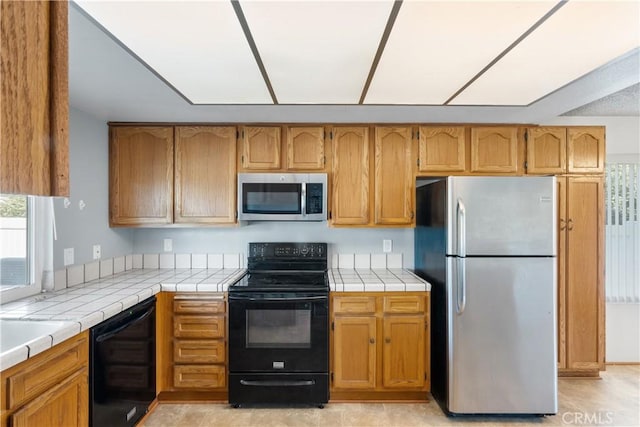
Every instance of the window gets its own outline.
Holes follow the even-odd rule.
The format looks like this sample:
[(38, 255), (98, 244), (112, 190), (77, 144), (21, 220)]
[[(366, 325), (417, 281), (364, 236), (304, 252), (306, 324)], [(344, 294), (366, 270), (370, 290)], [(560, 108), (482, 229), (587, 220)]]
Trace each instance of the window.
[(606, 300), (610, 302), (640, 302), (640, 265), (637, 261), (640, 257), (640, 220), (638, 193), (640, 185), (640, 163), (607, 163), (605, 170), (605, 199), (606, 203), (605, 220), (606, 257)]
[(50, 288), (52, 279), (52, 250), (51, 199), (31, 196), (0, 194), (0, 301), (5, 302), (35, 294), (46, 288)]

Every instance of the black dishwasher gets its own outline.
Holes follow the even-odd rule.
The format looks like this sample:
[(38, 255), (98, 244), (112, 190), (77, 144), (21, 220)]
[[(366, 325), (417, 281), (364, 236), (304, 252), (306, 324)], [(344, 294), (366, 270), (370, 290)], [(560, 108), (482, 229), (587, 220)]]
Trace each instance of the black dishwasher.
[(90, 332), (90, 412), (89, 417), (90, 425), (94, 427), (106, 427), (133, 426), (147, 412), (149, 404), (156, 398), (155, 365), (155, 295), (92, 328)]

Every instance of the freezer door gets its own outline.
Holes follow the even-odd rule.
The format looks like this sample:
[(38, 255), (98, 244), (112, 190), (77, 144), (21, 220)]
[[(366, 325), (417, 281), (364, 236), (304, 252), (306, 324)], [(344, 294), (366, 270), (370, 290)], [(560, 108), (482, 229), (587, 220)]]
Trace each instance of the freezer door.
[[(447, 181), (447, 255), (461, 255), (461, 241), (466, 247), (466, 255), (480, 255), (551, 256), (556, 254), (556, 190), (555, 177), (449, 177)], [(463, 236), (460, 231), (463, 226), (466, 232)]]
[[(556, 322), (555, 316), (556, 294), (556, 258), (453, 258), (447, 259), (450, 280), (448, 284), (448, 358), (449, 412), (463, 414), (555, 414), (557, 409)], [(463, 270), (455, 264), (465, 262), (465, 281), (456, 273)]]

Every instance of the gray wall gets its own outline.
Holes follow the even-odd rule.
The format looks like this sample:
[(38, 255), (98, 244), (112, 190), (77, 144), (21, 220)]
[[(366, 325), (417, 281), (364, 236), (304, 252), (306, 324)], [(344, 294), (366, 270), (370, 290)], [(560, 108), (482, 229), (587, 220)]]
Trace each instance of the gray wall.
[(163, 238), (173, 239), (173, 253), (241, 253), (246, 255), (248, 242), (273, 241), (314, 241), (327, 242), (329, 246), (329, 255), (336, 253), (382, 253), (383, 239), (391, 239), (393, 247), (392, 253), (403, 253), (403, 267), (413, 269), (413, 229), (407, 228), (395, 229), (347, 228), (349, 229), (329, 228), (326, 223), (274, 222), (249, 222), (238, 227), (222, 228), (202, 228), (186, 229), (182, 228), (152, 229), (137, 229), (134, 233), (133, 253), (163, 253)]
[[(83, 112), (72, 108), (70, 112), (70, 121), (69, 125), (70, 135), (69, 159), (70, 167), (70, 205), (65, 209), (64, 198), (54, 198), (54, 206), (56, 219), (57, 239), (54, 243), (54, 271), (64, 267), (63, 248), (74, 248), (75, 256), (75, 264), (87, 263), (93, 260), (93, 244), (101, 244), (102, 259), (131, 253), (133, 232), (127, 229), (110, 229), (108, 223), (108, 126), (104, 121), (98, 120)], [(81, 200), (86, 206), (81, 210), (79, 206)]]

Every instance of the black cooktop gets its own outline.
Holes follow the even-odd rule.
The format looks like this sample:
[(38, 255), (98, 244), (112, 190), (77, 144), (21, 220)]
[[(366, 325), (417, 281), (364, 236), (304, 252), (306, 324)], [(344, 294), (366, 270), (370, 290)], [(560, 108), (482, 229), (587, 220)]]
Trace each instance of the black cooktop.
[(263, 272), (251, 273), (244, 275), (240, 280), (229, 287), (229, 291), (234, 292), (243, 292), (262, 291), (266, 292), (279, 291), (288, 291), (292, 292), (297, 291), (305, 291), (318, 290), (323, 291), (329, 289), (327, 276), (325, 272)]
[(327, 275), (327, 243), (271, 242), (266, 243), (249, 243), (248, 273), (228, 288), (230, 292), (270, 292), (325, 291), (329, 290)]

